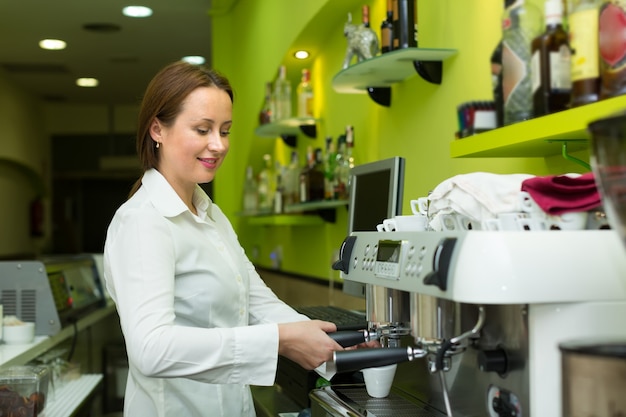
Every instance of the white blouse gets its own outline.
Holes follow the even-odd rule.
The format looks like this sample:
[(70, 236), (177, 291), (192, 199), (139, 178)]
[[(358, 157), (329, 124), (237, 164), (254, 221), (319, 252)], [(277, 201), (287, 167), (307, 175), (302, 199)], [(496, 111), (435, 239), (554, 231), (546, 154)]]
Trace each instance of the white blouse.
[(249, 385), (273, 385), (276, 373), (278, 344), (278, 328), (276, 323), (307, 320), (277, 298), (261, 279), (246, 256), (228, 219), (198, 185), (193, 198), (198, 216), (190, 211), (160, 173), (153, 169), (144, 173), (141, 189), (117, 210), (108, 229), (104, 252), (105, 277), (107, 288), (116, 304), (129, 358), (129, 373), (124, 402), (124, 417), (255, 416)]

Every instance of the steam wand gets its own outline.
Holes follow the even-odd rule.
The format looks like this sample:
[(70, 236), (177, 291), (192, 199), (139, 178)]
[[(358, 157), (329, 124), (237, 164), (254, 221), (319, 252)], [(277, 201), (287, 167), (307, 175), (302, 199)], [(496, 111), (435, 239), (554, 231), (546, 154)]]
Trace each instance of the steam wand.
[(439, 371), (440, 380), (446, 411), (447, 417), (453, 417), (448, 391), (445, 379), (444, 368), (444, 364), (443, 362), (446, 351), (463, 340), (481, 331), (485, 323), (486, 315), (484, 306), (478, 306), (479, 314), (478, 319), (474, 327), (470, 330), (456, 337), (451, 338), (449, 341), (444, 341), (444, 342), (436, 354), (435, 371)]

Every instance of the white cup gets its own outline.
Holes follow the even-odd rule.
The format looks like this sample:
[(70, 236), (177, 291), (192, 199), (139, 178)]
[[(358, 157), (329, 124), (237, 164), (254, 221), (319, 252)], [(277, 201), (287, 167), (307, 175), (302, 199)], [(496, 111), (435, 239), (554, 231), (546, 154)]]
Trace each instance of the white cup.
[(522, 225), (523, 219), (527, 219), (530, 217), (527, 213), (517, 212), (510, 213), (502, 213), (498, 214), (497, 218), (493, 219), (488, 219), (483, 221), (483, 228), (487, 230), (498, 231), (507, 231), (524, 230), (523, 223)]
[(375, 398), (383, 398), (388, 396), (392, 385), (396, 370), (397, 364), (392, 365), (363, 369), (362, 371), (368, 395)]
[(426, 230), (428, 226), (428, 217), (421, 215), (403, 215), (399, 216), (396, 216), (392, 218), (383, 220), (383, 224), (384, 230), (388, 232), (420, 231)]
[(427, 215), (428, 213), (428, 208), (429, 202), (427, 197), (421, 197), (419, 198), (414, 200), (410, 200), (411, 209), (414, 214), (419, 215)]

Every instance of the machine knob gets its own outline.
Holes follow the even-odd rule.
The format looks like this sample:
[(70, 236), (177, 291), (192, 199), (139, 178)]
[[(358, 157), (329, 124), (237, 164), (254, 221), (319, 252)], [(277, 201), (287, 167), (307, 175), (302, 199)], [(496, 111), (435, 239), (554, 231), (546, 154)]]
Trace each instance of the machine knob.
[(479, 352), (477, 356), (478, 366), (481, 371), (486, 372), (495, 372), (501, 375), (506, 373), (508, 370), (508, 360), (507, 355), (504, 349), (500, 348), (497, 348), (492, 350), (484, 350)]
[(447, 291), (448, 275), (450, 271), (452, 257), (457, 239), (448, 237), (441, 240), (435, 250), (433, 260), (432, 271), (424, 277), (423, 282), (426, 285), (436, 285), (440, 290)]
[(340, 271), (345, 274), (349, 273), (350, 260), (353, 248), (356, 241), (356, 236), (348, 236), (341, 245), (339, 259), (332, 265), (332, 269)]

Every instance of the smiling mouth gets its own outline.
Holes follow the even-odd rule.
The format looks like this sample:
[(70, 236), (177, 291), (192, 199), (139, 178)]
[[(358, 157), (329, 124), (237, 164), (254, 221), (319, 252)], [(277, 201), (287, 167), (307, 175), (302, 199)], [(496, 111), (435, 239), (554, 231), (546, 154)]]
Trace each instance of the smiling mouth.
[(218, 158), (196, 158), (201, 162), (202, 162), (206, 164), (211, 164), (213, 165), (217, 163), (218, 162)]

